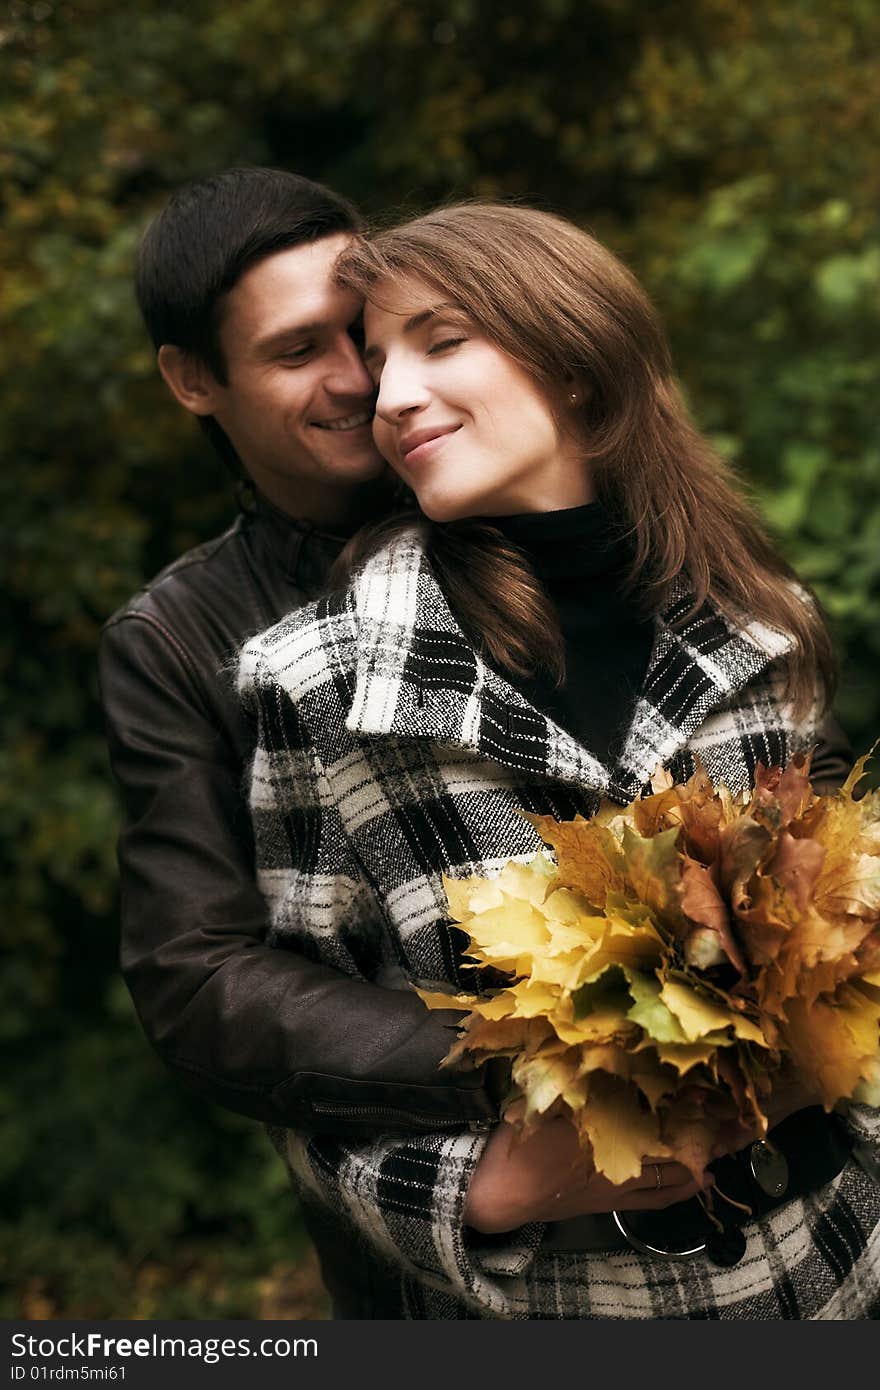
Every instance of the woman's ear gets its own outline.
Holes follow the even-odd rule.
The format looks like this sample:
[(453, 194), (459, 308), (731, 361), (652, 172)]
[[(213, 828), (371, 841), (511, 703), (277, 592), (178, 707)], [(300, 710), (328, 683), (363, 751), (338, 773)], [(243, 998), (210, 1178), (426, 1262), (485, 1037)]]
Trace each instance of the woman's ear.
[(194, 355), (174, 345), (163, 344), (158, 351), (158, 363), (161, 374), (171, 392), (183, 407), (197, 416), (209, 416), (215, 413), (222, 388), (207, 365)]
[(576, 381), (573, 377), (566, 376), (566, 402), (572, 408), (579, 408), (587, 402), (591, 394), (588, 386), (584, 383)]

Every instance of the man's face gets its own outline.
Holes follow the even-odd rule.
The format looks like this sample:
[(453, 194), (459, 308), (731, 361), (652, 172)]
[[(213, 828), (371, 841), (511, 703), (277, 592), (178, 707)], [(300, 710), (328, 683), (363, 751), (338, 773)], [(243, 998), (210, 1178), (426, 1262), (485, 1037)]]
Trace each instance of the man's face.
[(357, 322), (362, 307), (359, 298), (335, 286), (331, 273), (336, 259), (350, 239), (345, 233), (275, 253), (246, 272), (225, 298), (219, 332), (227, 367), (227, 385), (214, 384), (211, 411), (230, 439), (257, 487), (282, 509), (302, 515), (333, 513), (333, 499), (380, 475), (385, 466), (374, 445), (371, 428), (375, 390), (350, 331)]

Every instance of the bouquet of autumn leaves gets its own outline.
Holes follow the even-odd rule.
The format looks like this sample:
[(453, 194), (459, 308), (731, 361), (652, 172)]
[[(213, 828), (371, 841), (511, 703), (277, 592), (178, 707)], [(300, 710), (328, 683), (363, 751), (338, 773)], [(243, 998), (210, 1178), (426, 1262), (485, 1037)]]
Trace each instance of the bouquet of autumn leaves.
[(420, 993), (429, 1007), (470, 1010), (447, 1062), (510, 1058), (512, 1086), (504, 1116), (526, 1132), (543, 1116), (569, 1115), (594, 1166), (615, 1184), (637, 1176), (647, 1155), (673, 1157), (700, 1176), (722, 1131), (735, 1122), (766, 1133), (768, 1101), (775, 1083), (802, 1082), (830, 1109), (845, 1099), (880, 1105), (880, 790), (855, 800), (852, 792), (865, 771), (865, 756), (836, 796), (815, 796), (808, 781), (809, 759), (797, 759), (784, 771), (759, 767), (754, 791), (735, 797), (700, 770), (683, 786), (658, 772), (649, 795), (622, 809), (606, 802), (594, 818), (560, 823), (549, 817), (527, 816), (556, 856), (509, 863), (497, 878), (444, 879), (451, 914), (470, 938), (469, 955), (482, 971), (483, 992), (473, 996)]

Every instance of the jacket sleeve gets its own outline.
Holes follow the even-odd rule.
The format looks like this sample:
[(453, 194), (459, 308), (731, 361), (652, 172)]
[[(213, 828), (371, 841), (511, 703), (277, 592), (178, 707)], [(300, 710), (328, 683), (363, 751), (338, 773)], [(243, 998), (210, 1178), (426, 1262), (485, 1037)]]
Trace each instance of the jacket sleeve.
[(146, 1034), (170, 1068), (203, 1097), (269, 1124), (319, 1123), (326, 1132), (350, 1133), (421, 1129), (440, 1118), (466, 1123), (495, 1115), (495, 1106), (478, 1074), (438, 1072), (438, 1063), (449, 1048), (452, 1015), (429, 1013), (417, 997), (352, 978), (297, 951), (270, 948), (268, 911), (254, 877), (252, 834), (243, 787), (244, 768), (219, 719), (212, 717), (183, 654), (158, 622), (132, 614), (106, 629), (100, 655), (100, 675), (112, 764), (122, 792), (125, 820), (120, 842), (122, 969)]

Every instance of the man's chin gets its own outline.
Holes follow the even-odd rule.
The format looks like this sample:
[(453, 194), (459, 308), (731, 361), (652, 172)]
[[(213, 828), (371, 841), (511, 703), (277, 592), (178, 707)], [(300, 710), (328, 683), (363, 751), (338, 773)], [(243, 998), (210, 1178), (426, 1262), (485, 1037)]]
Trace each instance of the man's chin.
[(386, 462), (381, 456), (373, 452), (365, 453), (343, 458), (336, 458), (325, 465), (327, 476), (335, 478), (342, 484), (367, 483), (380, 479), (387, 475), (390, 471)]

